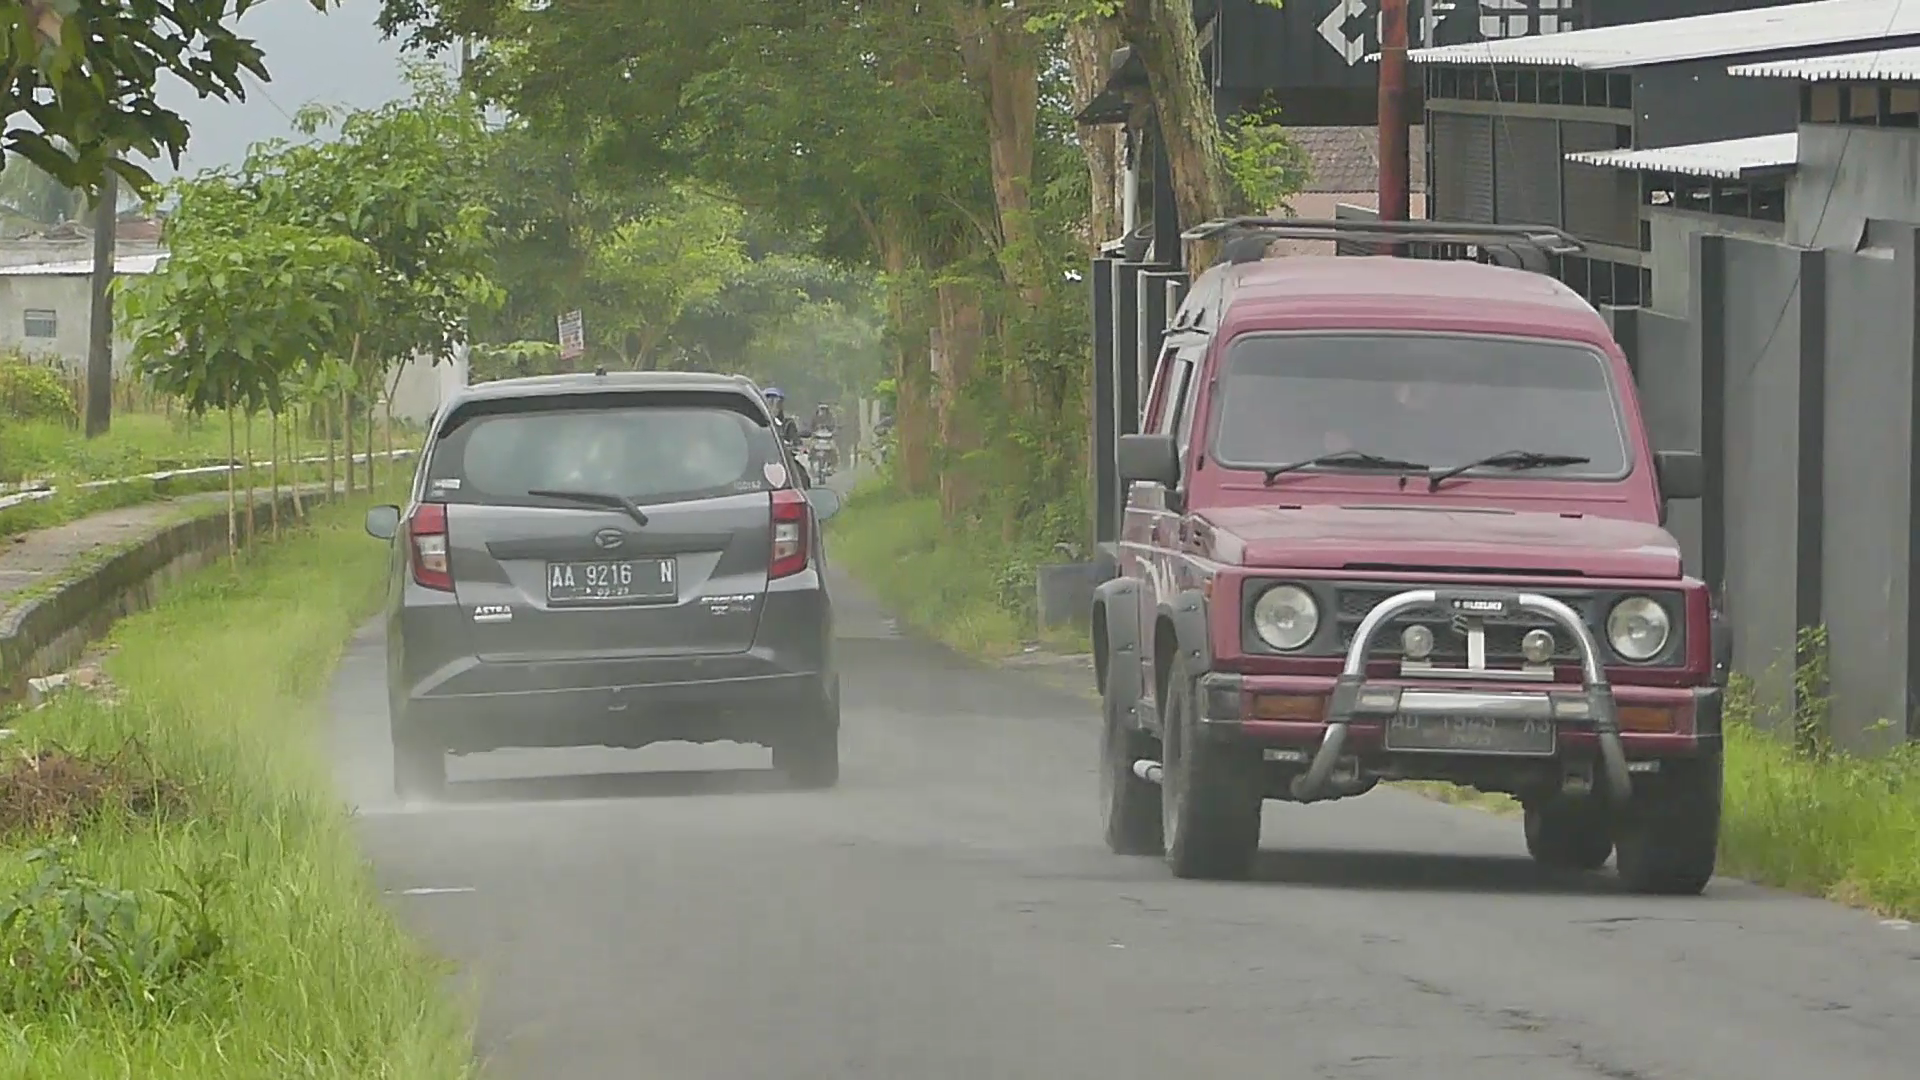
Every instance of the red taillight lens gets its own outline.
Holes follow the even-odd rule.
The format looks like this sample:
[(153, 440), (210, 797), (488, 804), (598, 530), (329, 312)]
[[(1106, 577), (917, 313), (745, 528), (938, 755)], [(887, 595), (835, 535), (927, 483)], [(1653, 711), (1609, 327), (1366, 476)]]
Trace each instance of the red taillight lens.
[(810, 547), (808, 532), (809, 507), (803, 492), (793, 489), (777, 489), (772, 492), (772, 555), (769, 572), (770, 579), (779, 579), (799, 573), (808, 567)]
[(412, 577), (422, 587), (443, 591), (452, 591), (454, 586), (450, 568), (448, 531), (445, 505), (440, 503), (421, 503), (415, 511), (407, 526), (411, 557)]

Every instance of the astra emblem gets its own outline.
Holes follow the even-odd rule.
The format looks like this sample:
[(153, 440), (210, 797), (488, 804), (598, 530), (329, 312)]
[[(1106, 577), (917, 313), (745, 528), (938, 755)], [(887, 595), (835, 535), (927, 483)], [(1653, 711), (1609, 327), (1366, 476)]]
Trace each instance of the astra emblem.
[(611, 550), (620, 547), (624, 542), (624, 535), (619, 529), (607, 528), (596, 532), (593, 537), (594, 542), (600, 549)]

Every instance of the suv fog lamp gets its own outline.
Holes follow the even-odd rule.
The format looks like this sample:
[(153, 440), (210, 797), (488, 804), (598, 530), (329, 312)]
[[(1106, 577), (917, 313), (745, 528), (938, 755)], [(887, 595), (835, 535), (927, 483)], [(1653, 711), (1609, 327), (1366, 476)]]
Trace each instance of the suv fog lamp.
[(1535, 628), (1527, 632), (1521, 640), (1520, 647), (1523, 658), (1529, 663), (1537, 665), (1547, 663), (1553, 656), (1556, 650), (1556, 644), (1551, 633), (1543, 629)]
[(1607, 620), (1607, 634), (1613, 650), (1628, 661), (1642, 662), (1657, 656), (1667, 645), (1671, 630), (1670, 619), (1664, 607), (1648, 596), (1634, 596), (1622, 600), (1614, 606)]
[(1293, 585), (1280, 585), (1269, 589), (1260, 596), (1254, 605), (1253, 620), (1256, 631), (1267, 645), (1280, 651), (1293, 651), (1306, 645), (1314, 636), (1318, 628), (1319, 612), (1311, 594), (1301, 587)]
[(1416, 661), (1426, 660), (1432, 654), (1434, 646), (1434, 635), (1428, 627), (1416, 624), (1407, 627), (1402, 633), (1402, 651), (1404, 658)]

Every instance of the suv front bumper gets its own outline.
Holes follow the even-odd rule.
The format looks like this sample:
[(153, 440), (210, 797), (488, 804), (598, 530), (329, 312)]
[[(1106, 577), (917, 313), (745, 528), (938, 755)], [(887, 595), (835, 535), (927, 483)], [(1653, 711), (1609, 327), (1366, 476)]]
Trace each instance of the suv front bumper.
[[(1534, 757), (1593, 757), (1609, 795), (1619, 802), (1631, 797), (1634, 760), (1693, 755), (1720, 738), (1722, 698), (1717, 687), (1615, 687), (1608, 682), (1597, 643), (1577, 613), (1559, 600), (1526, 591), (1413, 589), (1376, 604), (1356, 631), (1340, 675), (1333, 677), (1210, 673), (1201, 680), (1201, 737), (1249, 742), (1268, 748), (1270, 757), (1308, 766), (1292, 780), (1292, 795), (1303, 802), (1325, 797), (1336, 769), (1364, 754), (1400, 754), (1387, 733), (1390, 724), (1424, 718), (1523, 724), (1551, 731), (1546, 743), (1524, 751)], [(1486, 669), (1483, 663), (1471, 669), (1423, 672), (1421, 678), (1368, 678), (1368, 656), (1381, 629), (1404, 610), (1438, 604), (1467, 614), (1524, 611), (1551, 619), (1579, 645), (1580, 682), (1543, 682), (1519, 672)], [(1477, 756), (1474, 749), (1427, 747), (1416, 752)], [(1630, 717), (1629, 730), (1622, 731), (1622, 714)]]

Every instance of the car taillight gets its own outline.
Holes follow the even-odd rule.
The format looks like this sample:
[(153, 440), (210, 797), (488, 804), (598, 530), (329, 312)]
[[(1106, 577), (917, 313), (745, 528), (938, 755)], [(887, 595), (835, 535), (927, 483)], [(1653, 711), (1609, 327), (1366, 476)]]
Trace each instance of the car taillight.
[(777, 489), (772, 492), (772, 557), (768, 574), (771, 579), (779, 579), (799, 573), (808, 567), (810, 551), (808, 532), (809, 508), (804, 493), (794, 489)]
[(445, 504), (428, 502), (420, 504), (408, 524), (407, 533), (409, 540), (413, 581), (422, 587), (443, 591), (452, 591), (454, 586), (450, 568), (447, 520)]

